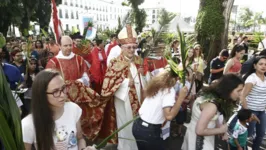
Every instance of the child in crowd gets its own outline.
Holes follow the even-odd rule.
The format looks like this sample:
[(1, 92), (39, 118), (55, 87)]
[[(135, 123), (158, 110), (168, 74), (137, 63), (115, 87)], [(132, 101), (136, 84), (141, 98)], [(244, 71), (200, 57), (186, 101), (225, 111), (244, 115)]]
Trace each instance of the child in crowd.
[(251, 110), (247, 109), (240, 109), (237, 115), (238, 119), (238, 121), (235, 126), (233, 130), (233, 132), (232, 136), (229, 141), (230, 146), (230, 150), (247, 150), (247, 139), (248, 135), (247, 124), (248, 123), (252, 121), (256, 121), (259, 122), (259, 120), (256, 116), (252, 114)]

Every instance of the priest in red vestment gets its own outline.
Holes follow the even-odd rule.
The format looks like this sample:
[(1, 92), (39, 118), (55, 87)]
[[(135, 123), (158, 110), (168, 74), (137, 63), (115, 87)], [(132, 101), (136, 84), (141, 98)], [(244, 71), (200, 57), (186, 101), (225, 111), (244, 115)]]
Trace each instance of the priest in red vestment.
[(47, 64), (46, 68), (49, 68), (57, 70), (61, 73), (70, 91), (67, 94), (69, 99), (74, 102), (78, 104), (82, 109), (81, 124), (84, 135), (90, 140), (94, 140), (97, 136), (100, 130), (102, 122), (103, 117), (103, 109), (107, 103), (100, 100), (100, 96), (93, 90), (89, 86), (89, 78), (87, 72), (88, 68), (84, 60), (81, 56), (77, 55), (72, 52), (73, 46), (72, 47), (73, 41), (69, 36), (63, 36), (61, 39), (61, 51), (59, 51), (58, 55), (49, 60)]
[(159, 44), (155, 47), (154, 47), (152, 51), (153, 51), (154, 56), (150, 56), (144, 59), (144, 73), (146, 76), (146, 80), (149, 81), (152, 77), (156, 75), (162, 70), (163, 70), (168, 63), (166, 59), (165, 59), (163, 55), (165, 46), (163, 45), (165, 44)]
[(117, 45), (118, 45), (117, 42), (117, 38), (116, 34), (112, 34), (110, 37), (111, 40), (110, 45), (109, 43), (106, 47), (106, 51), (105, 49), (106, 53), (107, 57), (110, 53), (111, 49)]
[(107, 58), (105, 53), (104, 48), (103, 40), (96, 40), (96, 45), (93, 49), (91, 53), (91, 63), (90, 72), (90, 76), (92, 87), (96, 92), (100, 94), (101, 92), (103, 82), (105, 74), (107, 67)]
[[(122, 45), (122, 52), (120, 56), (111, 60), (106, 72), (103, 84), (101, 93), (102, 97), (110, 97), (110, 99), (105, 110), (102, 129), (100, 132), (99, 137), (104, 138), (116, 129), (116, 127), (119, 128), (127, 122), (131, 120), (138, 115), (138, 110), (139, 110), (142, 98), (142, 85), (140, 76), (141, 69), (139, 69), (141, 65), (141, 58), (135, 55), (135, 51), (137, 48), (136, 39), (137, 35), (133, 28), (129, 24), (126, 27), (122, 29), (118, 35), (119, 41)], [(136, 150), (137, 147), (134, 136), (132, 134), (132, 123), (126, 127), (118, 133), (118, 150)], [(115, 138), (110, 142), (116, 143)], [(132, 140), (124, 140), (126, 139), (134, 139)]]

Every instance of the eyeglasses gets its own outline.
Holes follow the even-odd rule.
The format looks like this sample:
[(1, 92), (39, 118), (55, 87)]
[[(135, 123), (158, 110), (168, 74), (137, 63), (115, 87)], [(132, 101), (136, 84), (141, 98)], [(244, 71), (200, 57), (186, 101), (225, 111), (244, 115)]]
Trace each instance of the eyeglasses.
[(60, 96), (62, 92), (65, 94), (68, 92), (68, 87), (67, 89), (66, 85), (63, 85), (61, 88), (55, 91), (48, 93), (50, 92), (46, 92), (46, 94), (52, 94), (54, 97), (55, 98), (61, 97)]
[(137, 49), (137, 46), (136, 45), (132, 46), (123, 46), (129, 50), (132, 49)]

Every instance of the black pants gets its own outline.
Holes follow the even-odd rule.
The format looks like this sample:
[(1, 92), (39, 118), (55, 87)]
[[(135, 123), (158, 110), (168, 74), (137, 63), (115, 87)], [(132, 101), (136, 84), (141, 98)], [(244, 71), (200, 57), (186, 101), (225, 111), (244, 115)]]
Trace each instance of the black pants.
[(145, 122), (141, 119), (137, 119), (134, 123), (133, 126), (133, 134), (135, 138), (137, 141), (138, 150), (164, 150), (163, 145), (163, 140), (161, 137), (161, 125), (155, 125), (149, 124)]

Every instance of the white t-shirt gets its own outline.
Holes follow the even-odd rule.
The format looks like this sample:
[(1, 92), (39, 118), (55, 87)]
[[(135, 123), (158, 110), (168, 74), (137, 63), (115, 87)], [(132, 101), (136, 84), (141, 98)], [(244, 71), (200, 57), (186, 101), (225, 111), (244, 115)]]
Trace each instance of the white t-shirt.
[(140, 114), (141, 119), (149, 123), (154, 124), (163, 124), (165, 120), (166, 120), (164, 115), (163, 108), (168, 107), (172, 107), (175, 103), (175, 92), (174, 88), (172, 88), (168, 89), (161, 90), (154, 96), (145, 98), (145, 99), (139, 111), (139, 116)]
[(253, 86), (250, 92), (246, 98), (247, 100), (247, 105), (249, 109), (256, 111), (264, 111), (266, 106), (266, 76), (263, 82), (261, 79), (255, 74), (257, 73), (253, 73), (246, 79), (245, 83), (252, 83), (253, 85)]
[[(66, 102), (64, 106), (64, 112), (62, 116), (58, 119), (55, 122), (55, 126), (54, 137), (53, 137), (56, 150), (78, 150), (78, 148), (77, 144), (78, 144), (76, 136), (77, 129), (76, 125), (80, 118), (82, 113), (82, 109), (76, 104), (72, 102)], [(22, 127), (23, 139), (24, 143), (28, 143), (30, 144), (34, 143), (36, 146), (36, 137), (34, 125), (32, 116), (31, 114), (22, 120)]]

